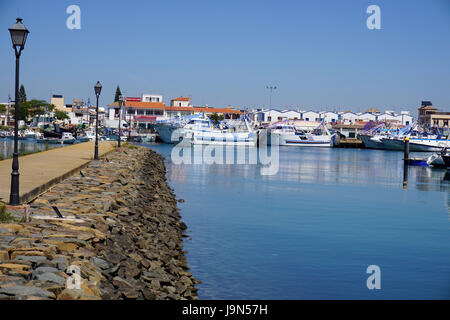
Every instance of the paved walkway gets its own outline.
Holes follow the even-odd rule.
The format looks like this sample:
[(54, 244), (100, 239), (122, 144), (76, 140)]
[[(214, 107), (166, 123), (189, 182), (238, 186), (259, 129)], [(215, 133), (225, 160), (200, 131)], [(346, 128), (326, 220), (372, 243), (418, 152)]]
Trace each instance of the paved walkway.
[[(20, 203), (26, 203), (49, 188), (70, 176), (82, 168), (88, 165), (93, 158), (94, 150), (94, 142), (82, 143), (19, 157), (20, 189)], [(12, 164), (12, 159), (0, 161), (0, 202), (9, 203)], [(99, 141), (99, 158), (113, 150), (117, 146), (117, 142), (107, 142)]]

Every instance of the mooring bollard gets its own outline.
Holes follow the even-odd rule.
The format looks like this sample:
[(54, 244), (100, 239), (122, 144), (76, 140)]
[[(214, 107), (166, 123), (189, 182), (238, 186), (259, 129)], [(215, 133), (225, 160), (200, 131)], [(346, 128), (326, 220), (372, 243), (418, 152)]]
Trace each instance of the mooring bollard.
[(405, 141), (404, 148), (404, 161), (405, 165), (408, 165), (409, 157), (409, 137), (406, 137), (404, 141)]
[(405, 138), (404, 155), (404, 162), (403, 181), (403, 188), (406, 189), (408, 180), (408, 173), (409, 155), (409, 137), (407, 137)]

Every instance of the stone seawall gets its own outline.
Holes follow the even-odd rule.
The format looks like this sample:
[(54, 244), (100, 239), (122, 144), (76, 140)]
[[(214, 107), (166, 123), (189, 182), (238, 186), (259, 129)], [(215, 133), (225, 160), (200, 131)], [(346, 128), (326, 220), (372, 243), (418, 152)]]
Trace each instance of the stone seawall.
[[(181, 220), (175, 197), (166, 180), (163, 157), (145, 148), (125, 147), (112, 153), (50, 189), (31, 203), (31, 222), (23, 223), (4, 220), (0, 225), (0, 299), (197, 299), (196, 280), (189, 271), (183, 249), (182, 242), (186, 226)], [(57, 211), (64, 217), (58, 218)]]

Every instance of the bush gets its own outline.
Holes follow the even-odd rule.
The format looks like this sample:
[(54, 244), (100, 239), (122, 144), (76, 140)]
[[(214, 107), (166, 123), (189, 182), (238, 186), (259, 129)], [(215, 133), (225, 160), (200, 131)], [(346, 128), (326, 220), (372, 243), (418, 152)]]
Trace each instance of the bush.
[(0, 204), (0, 223), (4, 223), (9, 222), (12, 220), (11, 214), (8, 212), (6, 212), (6, 205), (2, 204)]

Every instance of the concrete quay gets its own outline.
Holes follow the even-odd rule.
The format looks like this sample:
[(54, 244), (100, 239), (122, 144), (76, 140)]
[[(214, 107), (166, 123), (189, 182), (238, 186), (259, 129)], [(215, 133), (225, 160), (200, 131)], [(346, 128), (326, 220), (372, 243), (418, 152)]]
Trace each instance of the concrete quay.
[[(51, 187), (72, 175), (77, 171), (87, 166), (93, 158), (94, 150), (94, 142), (87, 142), (50, 150), (19, 157), (19, 168), (20, 178), (19, 191), (21, 203), (27, 203)], [(12, 159), (0, 161), (0, 202), (8, 203), (9, 201), (12, 165)], [(106, 155), (115, 149), (117, 142), (99, 141), (99, 157)]]

